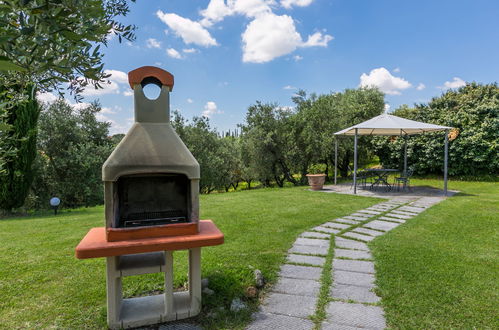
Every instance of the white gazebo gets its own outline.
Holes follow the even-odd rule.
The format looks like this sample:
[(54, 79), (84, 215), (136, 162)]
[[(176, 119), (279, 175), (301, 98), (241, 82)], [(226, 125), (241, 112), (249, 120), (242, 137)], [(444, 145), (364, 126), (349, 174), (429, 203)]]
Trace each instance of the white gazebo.
[[(445, 131), (444, 164), (444, 194), (447, 195), (448, 140), (448, 132), (452, 127), (443, 126), (431, 124), (410, 120), (387, 114), (382, 114), (366, 121), (335, 133), (335, 136), (354, 136), (354, 174), (353, 179), (354, 193), (356, 193), (357, 185), (357, 140), (359, 135), (382, 136), (392, 136), (396, 135), (405, 136), (421, 134), (427, 132)], [(404, 173), (407, 173), (407, 138), (404, 147)], [(337, 177), (337, 157), (338, 141), (336, 138), (335, 149), (335, 185)]]

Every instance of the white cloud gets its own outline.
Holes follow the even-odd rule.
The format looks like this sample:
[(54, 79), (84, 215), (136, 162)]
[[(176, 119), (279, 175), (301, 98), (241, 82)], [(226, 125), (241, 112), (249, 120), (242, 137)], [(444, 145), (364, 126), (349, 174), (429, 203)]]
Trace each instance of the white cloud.
[(291, 90), (298, 89), (296, 87), (289, 85), (285, 86), (282, 88), (285, 90)]
[(198, 22), (196, 22), (173, 13), (165, 13), (160, 10), (156, 12), (157, 17), (164, 23), (172, 30), (174, 31), (176, 35), (181, 37), (186, 44), (191, 44), (191, 43), (207, 47), (212, 46), (216, 46), (217, 42), (203, 26)]
[(452, 81), (446, 81), (444, 84), (443, 88), (445, 88), (449, 89), (458, 88), (466, 85), (466, 82), (460, 78), (458, 77), (454, 77)]
[(223, 113), (223, 112), (218, 109), (216, 103), (212, 101), (208, 101), (205, 105), (204, 107), (204, 111), (202, 112), (202, 116), (209, 118), (213, 115)]
[(116, 82), (122, 84), (128, 84), (128, 77), (127, 73), (117, 70), (105, 70), (104, 73), (112, 75), (108, 78), (108, 79)]
[(271, 13), (271, 8), (270, 6), (274, 4), (273, 0), (237, 0), (230, 2), (232, 3), (232, 7), (235, 13), (241, 14), (246, 16), (252, 18), (259, 16), (259, 15)]
[(309, 35), (307, 41), (301, 46), (306, 47), (311, 47), (316, 46), (327, 47), (327, 46), (329, 42), (330, 41), (334, 39), (332, 36), (328, 35), (324, 35), (320, 32), (316, 32), (315, 34)]
[(421, 90), (425, 89), (426, 88), (425, 84), (421, 83), (420, 82), (416, 88), (416, 90), (420, 91)]
[(161, 47), (161, 42), (153, 38), (150, 38), (146, 40), (146, 46), (149, 48), (156, 48), (160, 49)]
[(194, 102), (193, 99), (189, 98), (188, 97), (186, 101), (188, 101), (186, 102), (192, 104)]
[(182, 55), (176, 50), (173, 48), (168, 48), (166, 51), (168, 56), (177, 59), (182, 59)]
[(203, 18), (200, 22), (203, 26), (208, 27), (212, 26), (214, 24), (223, 20), (225, 16), (231, 15), (233, 11), (228, 5), (226, 5), (224, 0), (211, 0), (206, 9), (199, 11)]
[(393, 69), (394, 74), (395, 73), (399, 73), (400, 72), (400, 68), (399, 67), (395, 67), (397, 68)]
[(185, 53), (195, 53), (199, 52), (199, 50), (194, 48), (190, 48), (186, 49), (181, 50)]
[(412, 86), (408, 81), (402, 78), (393, 76), (385, 67), (381, 67), (371, 70), (370, 74), (363, 73), (360, 78), (360, 87), (366, 87), (373, 86), (377, 87), (382, 91), (387, 94), (394, 95), (400, 95), (400, 91), (408, 88)]
[(135, 93), (131, 90), (127, 90), (123, 92), (123, 95), (126, 96), (133, 96), (134, 94)]
[(81, 94), (86, 97), (95, 96), (99, 96), (109, 94), (119, 94), (119, 88), (118, 84), (114, 81), (110, 80), (107, 84), (106, 82), (99, 84), (104, 88), (101, 88), (97, 89), (90, 85), (89, 84)]
[(45, 92), (41, 93), (39, 91), (36, 95), (38, 102), (48, 103), (52, 103), (58, 99), (59, 97), (56, 95), (50, 92)]
[(391, 107), (388, 103), (385, 103), (384, 108), (384, 112), (387, 113), (388, 113)]
[(299, 61), (303, 59), (303, 57), (298, 55), (294, 55), (296, 56), (293, 56), (293, 58), (295, 61)]
[(289, 9), (293, 6), (304, 7), (308, 6), (314, 1), (312, 0), (281, 0), (281, 4), (284, 8)]
[(277, 57), (291, 53), (299, 47), (326, 46), (329, 41), (332, 40), (332, 36), (327, 35), (317, 32), (310, 36), (306, 42), (303, 41), (300, 35), (296, 30), (293, 19), (287, 15), (283, 15), (279, 16), (272, 13), (268, 13), (257, 16), (253, 21), (249, 23), (246, 29), (242, 35), (243, 45), (243, 62), (264, 63), (272, 60)]

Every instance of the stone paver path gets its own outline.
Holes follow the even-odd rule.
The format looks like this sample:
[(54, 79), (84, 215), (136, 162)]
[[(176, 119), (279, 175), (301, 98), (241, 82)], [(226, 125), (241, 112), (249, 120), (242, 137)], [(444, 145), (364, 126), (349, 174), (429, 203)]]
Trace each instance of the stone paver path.
[(321, 325), (323, 329), (384, 329), (386, 325), (381, 300), (374, 292), (375, 270), (373, 257), (366, 243), (406, 222), (428, 208), (444, 199), (443, 197), (411, 197), (397, 196), (389, 200), (340, 218), (328, 221), (301, 234), (288, 252), (287, 261), (281, 268), (278, 281), (266, 297), (259, 312), (255, 313), (254, 320), (247, 329), (255, 330), (264, 329), (281, 329), (290, 330), (313, 329), (314, 324), (308, 317), (315, 314), (321, 284), (320, 279), (330, 248), (332, 237), (334, 240), (334, 257), (332, 264), (333, 283), (329, 291), (332, 300), (326, 308), (327, 317)]

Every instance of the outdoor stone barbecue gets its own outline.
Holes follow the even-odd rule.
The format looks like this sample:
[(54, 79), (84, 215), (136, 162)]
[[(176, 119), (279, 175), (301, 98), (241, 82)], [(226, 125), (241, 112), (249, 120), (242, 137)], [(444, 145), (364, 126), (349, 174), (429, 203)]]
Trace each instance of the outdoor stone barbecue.
[[(102, 170), (105, 193), (105, 227), (92, 228), (76, 248), (76, 257), (81, 259), (107, 257), (107, 320), (110, 328), (115, 329), (134, 327), (187, 318), (199, 314), (201, 307), (201, 247), (223, 244), (224, 236), (210, 220), (199, 220), (199, 187), (200, 171), (199, 164), (176, 133), (170, 123), (169, 96), (174, 84), (174, 77), (168, 72), (156, 67), (144, 66), (128, 73), (130, 86), (134, 91), (135, 123), (104, 164)], [(165, 289), (163, 294), (136, 298), (122, 299), (122, 277), (158, 272), (165, 272)], [(173, 250), (189, 250), (189, 274), (188, 291), (173, 292)], [(144, 95), (143, 86), (154, 84), (161, 88), (158, 98), (152, 101)]]

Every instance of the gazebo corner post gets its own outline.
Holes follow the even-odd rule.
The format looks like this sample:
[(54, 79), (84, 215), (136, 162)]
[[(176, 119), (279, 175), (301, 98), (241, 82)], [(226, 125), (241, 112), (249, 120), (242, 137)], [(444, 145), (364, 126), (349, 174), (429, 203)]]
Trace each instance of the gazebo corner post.
[(357, 188), (357, 180), (356, 176), (357, 172), (357, 148), (358, 134), (358, 130), (359, 129), (355, 128), (354, 147), (354, 173), (353, 178), (354, 190), (354, 194), (356, 194)]
[(337, 182), (337, 167), (338, 149), (338, 139), (335, 135), (335, 156), (334, 161), (335, 165), (334, 172), (334, 183), (336, 186)]
[(447, 196), (447, 192), (448, 174), (448, 136), (449, 130), (447, 129), (445, 130), (444, 157), (444, 195)]
[(409, 135), (405, 134), (404, 139), (404, 172), (404, 176), (407, 176), (407, 142), (408, 136)]

